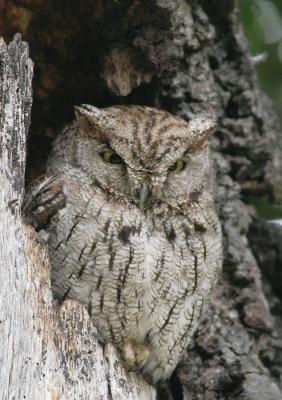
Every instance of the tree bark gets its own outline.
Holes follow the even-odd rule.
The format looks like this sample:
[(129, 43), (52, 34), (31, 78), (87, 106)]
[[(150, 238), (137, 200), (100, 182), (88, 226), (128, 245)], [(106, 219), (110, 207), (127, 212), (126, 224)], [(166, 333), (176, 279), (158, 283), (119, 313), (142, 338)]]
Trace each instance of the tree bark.
[[(271, 195), (281, 192), (281, 139), (278, 135), (277, 121), (270, 103), (258, 86), (252, 61), (241, 29), (237, 10), (232, 1), (182, 0), (88, 0), (84, 2), (45, 0), (1, 0), (5, 18), (0, 18), (6, 37), (10, 38), (15, 31), (21, 30), (30, 44), (31, 51), (37, 70), (34, 82), (34, 102), (27, 174), (27, 181), (44, 172), (44, 160), (48, 154), (51, 140), (56, 136), (61, 125), (73, 119), (73, 104), (89, 103), (98, 106), (117, 104), (143, 104), (166, 109), (186, 119), (197, 113), (213, 113), (218, 119), (218, 128), (212, 142), (217, 173), (217, 204), (223, 227), (225, 255), (222, 279), (205, 318), (188, 350), (185, 358), (169, 381), (158, 388), (158, 399), (209, 400), (217, 399), (242, 400), (282, 400), (282, 322), (281, 318), (282, 302), (277, 280), (281, 274), (281, 256), (277, 237), (282, 238), (282, 229), (254, 218), (252, 209), (244, 203), (249, 195)], [(43, 260), (47, 257), (42, 249), (35, 246), (36, 239), (30, 231), (24, 236), (19, 220), (19, 204), (12, 202), (12, 210), (7, 209), (8, 202), (21, 198), (12, 191), (1, 208), (7, 214), (5, 225), (5, 241), (22, 249), (24, 267), (14, 269), (15, 253), (5, 252), (6, 270), (16, 275), (1, 284), (9, 294), (3, 297), (11, 324), (7, 326), (25, 330), (13, 339), (23, 352), (29, 353), (36, 347), (31, 340), (34, 335), (31, 322), (35, 315), (45, 321), (36, 337), (38, 349), (45, 331), (45, 347), (38, 365), (49, 365), (43, 372), (48, 378), (41, 376), (32, 361), (24, 368), (12, 358), (11, 350), (5, 364), (6, 375), (11, 371), (11, 388), (16, 387), (16, 369), (30, 377), (37, 375), (39, 393), (47, 392), (50, 383), (69, 388), (68, 397), (72, 399), (74, 387), (94, 388), (92, 394), (104, 387), (110, 392), (105, 382), (112, 381), (107, 374), (115, 365), (111, 356), (109, 363), (95, 339), (95, 332), (84, 310), (78, 304), (66, 303), (60, 311), (52, 303), (49, 284), (48, 263), (32, 256), (33, 264), (27, 264), (26, 249), (36, 250)], [(144, 396), (154, 396), (154, 392), (141, 382), (133, 383), (119, 365), (128, 388), (143, 389)], [(88, 377), (100, 356), (103, 361), (100, 371), (103, 376), (99, 384)], [(28, 277), (35, 296), (33, 301), (19, 284), (20, 273)], [(65, 332), (75, 332), (72, 336), (64, 334), (65, 344), (59, 344), (46, 327), (51, 325), (56, 338), (65, 329), (67, 317), (72, 321)], [(95, 349), (87, 359), (86, 368), (72, 366), (86, 354), (81, 350), (87, 341), (87, 348)], [(30, 314), (20, 311), (19, 304), (25, 304)], [(28, 248), (24, 237), (29, 237), (33, 244)], [(56, 364), (57, 373), (50, 366), (52, 361)], [(8, 172), (2, 175), (7, 180), (12, 174)], [(75, 347), (63, 355), (63, 349)], [(18, 300), (21, 293), (24, 303)], [(29, 381), (22, 375), (22, 382)], [(140, 392), (134, 398), (142, 398)], [(69, 362), (71, 371), (65, 366)], [(16, 144), (23, 146), (22, 140)]]
[(23, 224), (21, 220), (21, 205), (24, 189), (26, 146), (32, 100), (31, 84), (33, 65), (29, 57), (27, 44), (17, 35), (8, 47), (0, 38), (0, 78), (1, 84), (0, 105), (1, 132), (0, 141), (1, 168), (0, 172), (1, 184), (0, 200), (1, 220), (0, 243), (1, 287), (0, 308), (1, 312), (0, 327), (0, 396), (1, 400), (24, 399), (68, 400), (73, 399), (135, 399), (154, 400), (156, 390), (135, 373), (126, 372), (114, 347), (109, 344), (104, 347), (98, 343), (95, 327), (91, 323), (87, 310), (76, 301), (67, 301), (60, 307), (53, 302), (51, 290), (48, 255), (46, 249), (41, 246), (33, 229)]

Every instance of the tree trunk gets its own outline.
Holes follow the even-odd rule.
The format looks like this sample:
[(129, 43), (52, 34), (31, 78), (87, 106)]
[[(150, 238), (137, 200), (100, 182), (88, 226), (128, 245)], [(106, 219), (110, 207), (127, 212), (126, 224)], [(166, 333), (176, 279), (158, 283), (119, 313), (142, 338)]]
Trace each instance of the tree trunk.
[[(282, 400), (282, 319), (282, 296), (276, 281), (281, 274), (281, 248), (277, 241), (282, 235), (282, 229), (253, 218), (251, 210), (243, 201), (249, 195), (271, 194), (281, 191), (281, 162), (282, 154), (277, 124), (271, 105), (258, 87), (253, 66), (238, 19), (238, 13), (232, 1), (182, 0), (88, 0), (81, 2), (70, 0), (19, 0), (15, 2), (2, 0), (4, 36), (8, 39), (19, 29), (29, 43), (36, 68), (34, 83), (34, 101), (27, 173), (27, 181), (44, 172), (44, 162), (49, 151), (51, 139), (57, 135), (59, 127), (73, 118), (73, 104), (89, 103), (98, 106), (118, 104), (143, 104), (166, 109), (187, 119), (196, 113), (214, 113), (218, 120), (218, 128), (212, 144), (217, 172), (217, 204), (223, 227), (225, 252), (223, 275), (208, 311), (183, 361), (169, 381), (158, 388), (158, 399), (209, 400), (217, 399), (242, 400)], [(1, 98), (1, 225), (1, 262), (2, 272), (1, 295), (3, 316), (1, 326), (1, 378), (3, 398), (51, 399), (154, 398), (154, 389), (146, 384), (140, 376), (125, 372), (113, 347), (102, 349), (96, 339), (95, 330), (82, 306), (68, 300), (60, 309), (52, 303), (46, 250), (41, 248), (33, 231), (21, 225), (19, 212), (23, 188), (24, 151), (31, 100), (29, 91), (31, 71), (25, 47), (18, 37), (7, 49), (2, 43), (1, 74), (2, 89)]]

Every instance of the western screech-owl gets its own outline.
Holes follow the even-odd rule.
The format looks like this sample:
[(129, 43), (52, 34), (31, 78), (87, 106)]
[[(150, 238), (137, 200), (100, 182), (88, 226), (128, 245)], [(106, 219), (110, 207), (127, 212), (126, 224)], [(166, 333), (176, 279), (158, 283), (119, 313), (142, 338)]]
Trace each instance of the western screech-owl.
[(87, 306), (102, 342), (113, 341), (119, 349), (129, 367), (138, 369), (150, 376), (153, 382), (166, 379), (174, 370), (185, 350), (198, 324), (204, 308), (216, 283), (221, 267), (221, 228), (214, 208), (213, 189), (214, 185), (213, 168), (207, 141), (214, 128), (214, 123), (210, 118), (199, 117), (187, 122), (164, 111), (142, 106), (118, 106), (100, 109), (87, 105), (76, 107), (76, 121), (66, 127), (63, 133), (56, 141), (48, 163), (47, 176), (34, 184), (26, 197), (25, 212), (30, 222), (39, 230), (44, 229), (47, 233), (52, 272), (51, 280), (55, 297), (62, 301), (67, 298), (76, 299)]

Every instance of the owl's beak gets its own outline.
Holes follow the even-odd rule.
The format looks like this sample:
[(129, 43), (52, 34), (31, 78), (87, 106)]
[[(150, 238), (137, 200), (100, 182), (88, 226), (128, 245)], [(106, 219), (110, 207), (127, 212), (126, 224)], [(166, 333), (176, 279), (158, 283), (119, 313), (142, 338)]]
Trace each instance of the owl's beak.
[(145, 207), (146, 203), (149, 198), (151, 194), (151, 192), (150, 190), (147, 182), (143, 182), (140, 187), (137, 191), (136, 195), (139, 205), (140, 208), (143, 209)]

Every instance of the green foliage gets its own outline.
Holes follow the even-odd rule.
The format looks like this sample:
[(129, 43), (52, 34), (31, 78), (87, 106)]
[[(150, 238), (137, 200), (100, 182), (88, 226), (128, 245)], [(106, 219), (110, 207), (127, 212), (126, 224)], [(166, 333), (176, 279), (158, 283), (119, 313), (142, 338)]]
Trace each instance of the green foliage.
[(282, 220), (282, 208), (280, 205), (272, 204), (269, 200), (267, 196), (261, 197), (247, 196), (249, 197), (244, 198), (244, 201), (248, 204), (252, 204), (254, 207), (259, 217), (270, 220)]
[(241, 13), (241, 19), (246, 33), (253, 56), (264, 53), (267, 59), (257, 64), (257, 70), (262, 86), (265, 91), (273, 100), (281, 122), (282, 122), (282, 0), (237, 0)]

